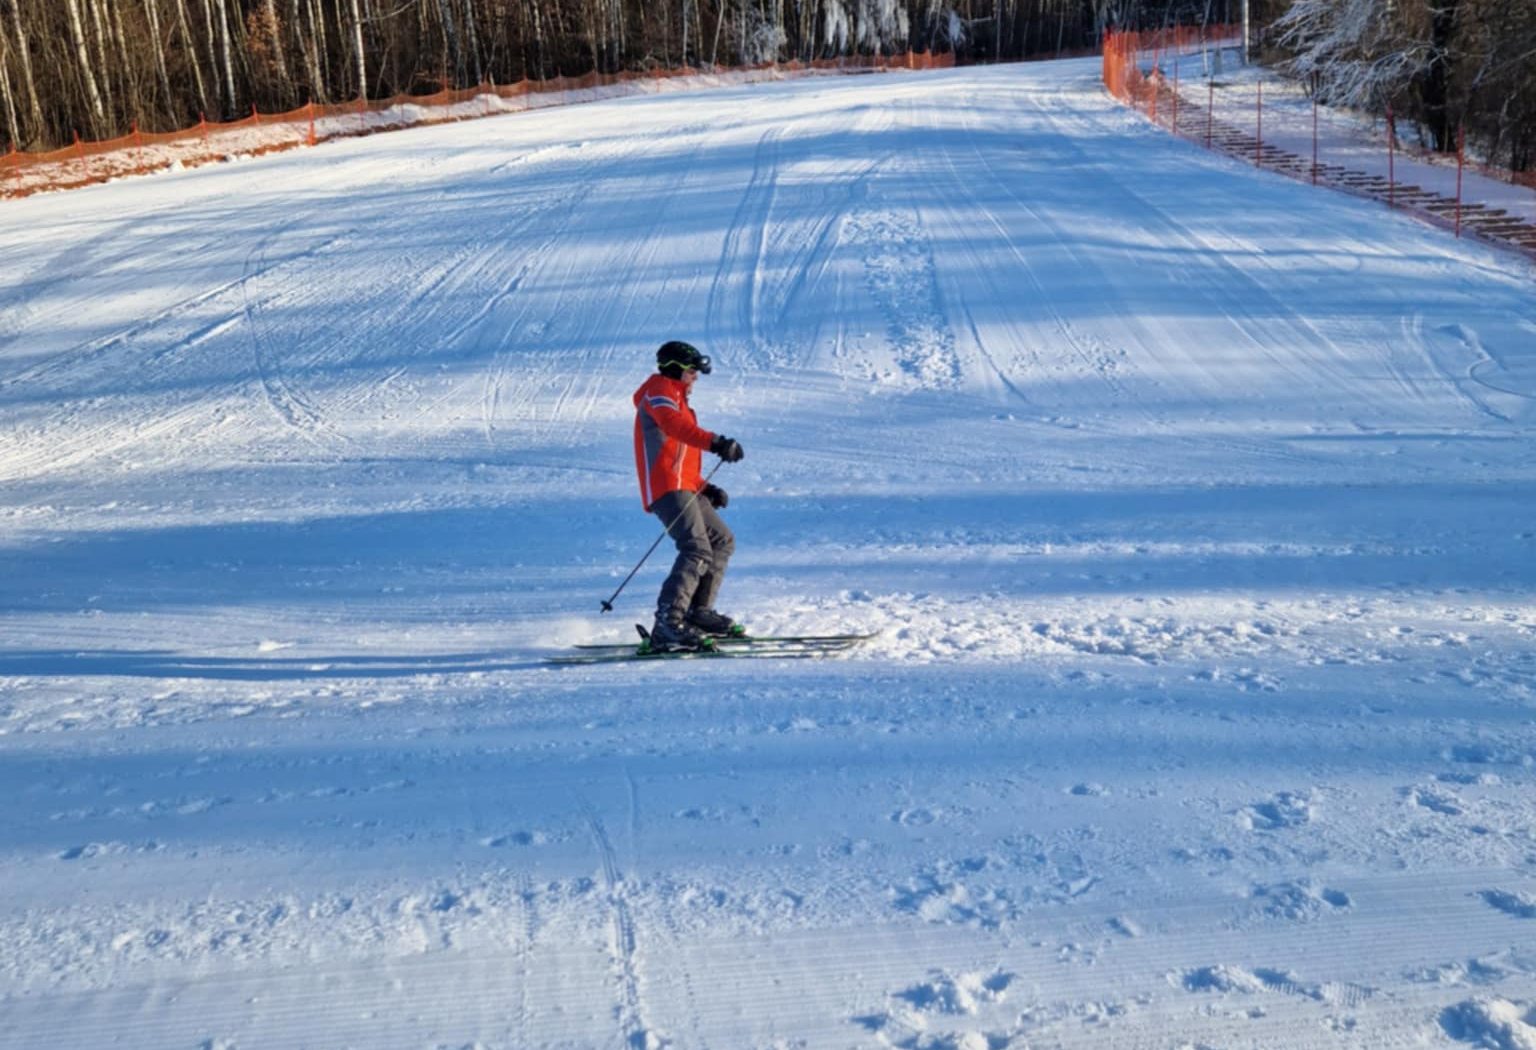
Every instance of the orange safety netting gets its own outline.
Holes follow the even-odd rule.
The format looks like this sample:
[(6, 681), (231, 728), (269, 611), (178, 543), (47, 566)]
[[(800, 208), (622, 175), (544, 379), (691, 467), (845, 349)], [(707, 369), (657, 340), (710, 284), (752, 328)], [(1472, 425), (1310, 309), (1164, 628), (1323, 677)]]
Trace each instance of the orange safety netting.
[(201, 121), (195, 126), (167, 133), (132, 131), (129, 135), (90, 143), (77, 138), (71, 147), (45, 152), (12, 151), (0, 157), (0, 197), (19, 197), (42, 191), (73, 188), (177, 166), (190, 167), (227, 159), (233, 153), (252, 155), (314, 145), (321, 141), (401, 127), (461, 120), (508, 111), (493, 100), (528, 100), (528, 96), (592, 90), (633, 82), (739, 71), (798, 73), (806, 70), (854, 72), (899, 69), (919, 70), (952, 68), (955, 55), (908, 52), (900, 54), (775, 63), (732, 69), (661, 69), (613, 74), (591, 72), (582, 76), (445, 90), (426, 96), (397, 95), (391, 98), (335, 104), (311, 104), (284, 113), (251, 115), (239, 120), (220, 122)]
[[(1166, 53), (1179, 53), (1229, 40), (1236, 30), (1229, 26), (1176, 26), (1152, 31), (1106, 31), (1103, 49), (1103, 83), (1113, 96), (1134, 106), (1146, 108), (1155, 116), (1159, 95), (1165, 88), (1161, 71), (1161, 56)], [(1142, 72), (1141, 60), (1144, 55), (1150, 58), (1147, 74)]]
[[(1240, 38), (1240, 27), (1222, 25), (1206, 27), (1174, 27), (1152, 31), (1107, 31), (1103, 48), (1103, 82), (1111, 95), (1134, 107), (1145, 111), (1154, 123), (1167, 123), (1177, 133), (1181, 130), (1177, 123), (1180, 100), (1175, 84), (1168, 81), (1161, 68), (1164, 55), (1182, 53), (1203, 46), (1228, 45)], [(1518, 172), (1488, 164), (1468, 164), (1470, 168), (1498, 181), (1536, 189), (1536, 171)], [(1444, 156), (1410, 146), (1406, 148), (1433, 162), (1442, 161)]]

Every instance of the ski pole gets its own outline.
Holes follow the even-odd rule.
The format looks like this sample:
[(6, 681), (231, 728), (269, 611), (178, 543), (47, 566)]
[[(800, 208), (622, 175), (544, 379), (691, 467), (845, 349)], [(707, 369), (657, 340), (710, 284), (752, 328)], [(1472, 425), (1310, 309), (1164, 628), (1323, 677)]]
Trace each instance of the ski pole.
[[(638, 572), (669, 532), (671, 527), (687, 512), (702, 493), (702, 486), (687, 502), (672, 521), (667, 523), (663, 530), (633, 569), (628, 574), (608, 600), (601, 601), (601, 613), (613, 612), (613, 602)], [(722, 459), (717, 462), (703, 480), (706, 486), (725, 461)]]

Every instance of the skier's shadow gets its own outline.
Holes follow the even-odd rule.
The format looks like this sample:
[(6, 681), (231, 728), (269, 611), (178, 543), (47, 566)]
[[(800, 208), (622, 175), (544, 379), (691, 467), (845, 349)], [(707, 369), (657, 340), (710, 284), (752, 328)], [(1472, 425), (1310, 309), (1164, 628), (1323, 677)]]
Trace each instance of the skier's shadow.
[(178, 678), (237, 681), (270, 681), (357, 678), (404, 678), (423, 675), (444, 675), (526, 670), (545, 666), (536, 659), (516, 659), (505, 653), (488, 652), (435, 655), (353, 655), (289, 657), (220, 657), (191, 655), (167, 650), (0, 650), (0, 677), (99, 677)]

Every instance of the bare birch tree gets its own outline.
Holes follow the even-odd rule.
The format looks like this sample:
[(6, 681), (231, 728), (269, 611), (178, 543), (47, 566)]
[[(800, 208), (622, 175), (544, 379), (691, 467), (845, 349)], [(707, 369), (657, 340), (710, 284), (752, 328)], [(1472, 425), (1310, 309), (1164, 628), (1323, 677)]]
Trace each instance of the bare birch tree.
[(463, 0), (465, 11), (465, 22), (467, 46), (473, 64), (474, 84), (480, 84), (485, 78), (485, 73), (480, 52), (480, 45), (476, 28), (476, 20), (474, 0)]
[(364, 24), (358, 0), (350, 0), (352, 20), (354, 55), (358, 95), (360, 99), (367, 99), (367, 69), (366, 52), (364, 44)]
[(201, 0), (203, 33), (202, 38), (205, 45), (210, 79), (215, 89), (215, 98), (221, 111), (228, 108), (230, 101), (223, 95), (219, 81), (219, 64), (217, 52), (216, 35), (213, 24), (212, 0)]
[(85, 89), (90, 109), (93, 133), (100, 137), (107, 125), (105, 109), (97, 83), (88, 43), (82, 21), (78, 0), (65, 0), (69, 21), (79, 65), (79, 74)]
[[(31, 124), (31, 134), (18, 137), (15, 141), (19, 143), (29, 142), (33, 136), (42, 136), (47, 134), (32, 65), (30, 45), (21, 18), (19, 0), (0, 0), (0, 13), (8, 10), (10, 25), (15, 30), (16, 50), (19, 61), (20, 78), (26, 95)], [(0, 23), (0, 34), (7, 28)]]
[(111, 72), (117, 67), (109, 60), (107, 32), (103, 26), (104, 21), (99, 0), (83, 0), (90, 19), (86, 27), (88, 34), (92, 37), (96, 52), (95, 68), (101, 88), (105, 109), (110, 112), (115, 109), (112, 92), (112, 79)]
[(197, 52), (196, 40), (190, 27), (186, 6), (186, 0), (175, 0), (178, 22), (186, 61), (191, 69), (195, 83), (197, 108), (200, 113), (205, 113), (208, 109), (208, 96)]
[(216, 35), (218, 40), (219, 57), (222, 61), (224, 80), (224, 108), (226, 115), (235, 115), (239, 104), (239, 95), (236, 84), (231, 33), (226, 10), (226, 0), (213, 0), (215, 26), (210, 29), (210, 35)]
[(265, 39), (263, 46), (269, 49), (271, 67), (275, 70), (279, 86), (285, 98), (289, 94), (291, 80), (284, 52), (281, 30), (281, 21), (277, 6), (277, 0), (262, 0), (262, 28)]
[(9, 57), (10, 53), (10, 44), (8, 32), (0, 31), (0, 100), (4, 103), (7, 130), (12, 149), (23, 139), (12, 89)]
[(163, 96), (163, 102), (168, 113), (174, 114), (176, 110), (176, 100), (170, 82), (166, 61), (166, 53), (168, 42), (162, 32), (159, 13), (159, 0), (146, 0), (146, 11), (149, 21), (151, 40), (158, 78)]
[(316, 0), (306, 0), (312, 41), (313, 73), (316, 82), (312, 87), (322, 101), (330, 101), (333, 97), (326, 79), (327, 63), (325, 58), (329, 53), (323, 14)]

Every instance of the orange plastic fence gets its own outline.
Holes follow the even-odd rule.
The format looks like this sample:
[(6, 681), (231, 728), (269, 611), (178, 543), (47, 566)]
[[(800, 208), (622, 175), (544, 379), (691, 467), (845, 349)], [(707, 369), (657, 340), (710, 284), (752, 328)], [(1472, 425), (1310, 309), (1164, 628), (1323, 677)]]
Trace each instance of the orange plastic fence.
[[(1160, 77), (1159, 69), (1160, 57), (1165, 52), (1178, 52), (1230, 39), (1236, 31), (1235, 27), (1218, 25), (1214, 26), (1178, 26), (1152, 31), (1106, 31), (1103, 47), (1103, 82), (1113, 96), (1134, 105), (1156, 106), (1156, 82)], [(1141, 73), (1140, 62), (1142, 56), (1150, 57), (1150, 74)]]
[[(809, 62), (768, 63), (734, 69), (662, 69), (614, 74), (591, 72), (582, 76), (445, 90), (428, 96), (397, 95), (391, 98), (335, 104), (311, 104), (284, 113), (262, 114), (253, 110), (248, 118), (223, 122), (202, 121), (190, 127), (167, 133), (133, 132), (113, 139), (88, 142), (76, 138), (71, 147), (45, 152), (12, 151), (0, 157), (0, 197), (20, 197), (43, 191), (69, 189), (177, 166), (190, 167), (226, 159), (234, 152), (250, 155), (314, 145), (322, 141), (401, 127), (470, 119), (505, 110), (489, 105), (476, 112), (467, 106), (487, 96), (508, 100), (606, 87), (636, 81), (676, 78), (739, 71), (798, 73), (807, 70), (856, 72), (897, 69), (924, 70), (954, 67), (954, 54), (907, 53), (881, 56), (853, 56)], [(379, 120), (379, 115), (397, 111), (398, 120)]]
[[(1175, 27), (1154, 31), (1111, 31), (1106, 34), (1103, 50), (1103, 83), (1113, 96), (1134, 107), (1145, 110), (1154, 122), (1171, 124), (1176, 118), (1176, 92), (1160, 70), (1163, 54), (1188, 50), (1210, 42), (1232, 42), (1241, 31), (1238, 26), (1213, 26), (1202, 30), (1197, 27)], [(1481, 173), (1502, 182), (1536, 189), (1536, 171), (1517, 172), (1488, 164), (1468, 165)], [(1411, 145), (1398, 148), (1434, 162), (1444, 162), (1444, 157)]]

